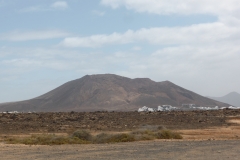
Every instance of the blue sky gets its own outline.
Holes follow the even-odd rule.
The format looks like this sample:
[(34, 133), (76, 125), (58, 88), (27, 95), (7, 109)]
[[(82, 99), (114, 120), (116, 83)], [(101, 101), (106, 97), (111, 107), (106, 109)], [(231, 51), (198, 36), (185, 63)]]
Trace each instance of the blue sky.
[(48, 0), (0, 0), (0, 102), (17, 101), (36, 97), (68, 81), (79, 78), (87, 74), (96, 74), (111, 73), (132, 78), (147, 77), (155, 81), (169, 80), (176, 84), (205, 96), (221, 96), (233, 91), (240, 92), (240, 76), (239, 72), (240, 64), (240, 1), (234, 0), (205, 0), (201, 1), (195, 0), (190, 1), (186, 0), (101, 0), (70, 0), (66, 1)]

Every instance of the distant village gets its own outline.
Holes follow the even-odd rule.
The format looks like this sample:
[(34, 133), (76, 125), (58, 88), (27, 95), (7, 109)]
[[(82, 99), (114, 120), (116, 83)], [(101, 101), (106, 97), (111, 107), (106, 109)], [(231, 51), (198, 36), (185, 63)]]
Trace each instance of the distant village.
[(142, 107), (138, 109), (138, 112), (158, 112), (165, 111), (182, 110), (212, 110), (229, 109), (240, 109), (240, 107), (231, 106), (225, 107), (217, 107), (219, 106), (211, 107), (206, 107), (200, 106), (193, 104), (182, 104), (182, 106), (180, 107), (174, 107), (170, 105), (163, 105), (159, 106), (156, 108), (152, 108), (145, 106)]
[[(137, 110), (139, 112), (157, 112), (174, 111), (180, 111), (185, 110), (183, 111), (192, 110), (213, 110), (230, 109), (240, 109), (240, 107), (231, 106), (225, 107), (214, 106), (208, 107), (210, 106), (206, 107), (200, 106), (193, 104), (182, 104), (182, 106), (180, 107), (176, 107), (169, 105), (161, 105), (156, 108), (153, 108), (145, 106), (142, 107)], [(11, 114), (22, 113), (24, 112), (12, 111), (7, 111), (3, 112), (0, 112), (0, 113), (7, 114)], [(37, 113), (34, 111), (28, 111), (30, 112), (26, 112), (29, 113)]]

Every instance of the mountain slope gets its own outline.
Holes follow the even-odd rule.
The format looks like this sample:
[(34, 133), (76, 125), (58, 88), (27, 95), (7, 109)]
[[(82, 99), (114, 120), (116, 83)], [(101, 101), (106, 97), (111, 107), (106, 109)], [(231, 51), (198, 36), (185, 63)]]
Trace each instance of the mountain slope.
[(232, 92), (222, 97), (210, 97), (210, 98), (221, 102), (230, 104), (237, 107), (240, 107), (240, 94), (236, 92)]
[(155, 82), (147, 78), (140, 78), (132, 79), (111, 74), (102, 74), (98, 75), (87, 75), (79, 79), (68, 82), (49, 92), (33, 99), (19, 102), (0, 104), (0, 111), (10, 111), (14, 110), (26, 112), (29, 111), (40, 111), (44, 112), (53, 111), (98, 111), (102, 110), (113, 111), (131, 111), (136, 110), (144, 105), (155, 108), (159, 105), (170, 104), (168, 105), (179, 106), (184, 103), (193, 103), (204, 106), (228, 106), (227, 104), (221, 103), (199, 95), (176, 85), (168, 81), (160, 82)]

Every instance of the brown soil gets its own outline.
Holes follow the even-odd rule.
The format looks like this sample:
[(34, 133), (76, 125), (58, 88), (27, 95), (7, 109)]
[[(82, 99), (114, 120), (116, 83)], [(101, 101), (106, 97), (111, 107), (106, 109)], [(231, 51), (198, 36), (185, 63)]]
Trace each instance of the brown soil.
[(28, 113), (6, 114), (0, 113), (0, 137), (12, 135), (19, 135), (23, 136), (35, 133), (52, 133), (65, 134), (70, 133), (78, 129), (89, 129), (92, 133), (105, 132), (126, 132), (141, 128), (151, 129), (158, 126), (162, 126), (166, 128), (178, 131), (182, 134), (184, 139), (198, 140), (213, 139), (240, 139), (240, 110), (229, 110), (212, 111), (183, 111), (161, 112), (150, 113), (126, 112), (70, 112), (48, 113)]
[(6, 144), (0, 144), (0, 151), (1, 159), (6, 160), (47, 160), (76, 160), (74, 159), (91, 160), (147, 160), (145, 159), (152, 160), (217, 160), (238, 160), (240, 156), (240, 145), (239, 141), (234, 141), (229, 140), (225, 141), (156, 141), (134, 142), (129, 143), (107, 144), (74, 145), (43, 146), (12, 145)]
[[(3, 159), (160, 159), (187, 159), (237, 159), (240, 155), (238, 151), (240, 148), (240, 117), (240, 110), (230, 110), (229, 109), (216, 111), (183, 111), (163, 112), (149, 113), (127, 112), (100, 112), (80, 113), (76, 112), (66, 113), (29, 113), (7, 114), (0, 113), (0, 139), (9, 136), (28, 136), (35, 133), (49, 133), (62, 134), (66, 135), (78, 129), (89, 129), (92, 133), (107, 132), (113, 133), (116, 132), (126, 132), (141, 128), (151, 129), (159, 126), (163, 126), (169, 129), (180, 132), (184, 140), (177, 140), (138, 142), (114, 144), (88, 145), (73, 145), (51, 146), (32, 146), (0, 144), (0, 153)], [(7, 154), (11, 152), (15, 154)]]

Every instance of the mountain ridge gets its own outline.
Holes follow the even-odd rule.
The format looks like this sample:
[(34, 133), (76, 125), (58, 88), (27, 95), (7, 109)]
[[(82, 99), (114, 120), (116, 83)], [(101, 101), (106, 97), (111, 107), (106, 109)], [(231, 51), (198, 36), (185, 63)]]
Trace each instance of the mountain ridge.
[(231, 92), (224, 96), (220, 97), (208, 97), (210, 98), (221, 102), (230, 104), (237, 107), (240, 107), (240, 94), (234, 91), (235, 92)]
[(143, 106), (156, 107), (159, 105), (169, 104), (175, 106), (180, 106), (185, 103), (194, 103), (198, 105), (221, 106), (228, 106), (228, 104), (215, 101), (200, 95), (176, 85), (170, 81), (156, 82), (148, 78), (137, 78), (133, 79), (112, 74), (99, 74), (97, 75), (87, 75), (75, 80), (70, 81), (44, 94), (32, 99), (18, 102), (14, 102), (6, 104), (0, 104), (0, 111), (15, 110), (25, 112), (29, 111), (44, 112), (71, 111), (99, 111), (103, 110), (108, 111), (133, 111)]

